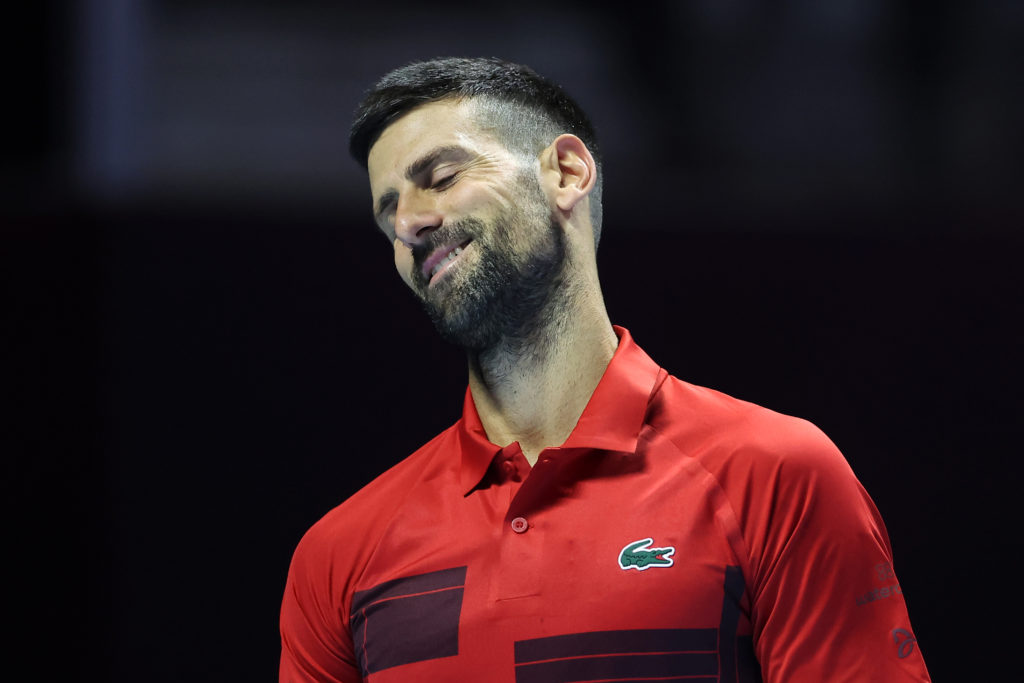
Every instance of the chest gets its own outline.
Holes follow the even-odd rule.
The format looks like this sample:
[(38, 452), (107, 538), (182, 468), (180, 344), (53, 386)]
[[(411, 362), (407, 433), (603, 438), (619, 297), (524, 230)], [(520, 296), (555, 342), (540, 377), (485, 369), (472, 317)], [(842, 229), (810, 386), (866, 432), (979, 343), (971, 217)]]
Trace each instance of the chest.
[(372, 680), (527, 680), (540, 670), (542, 680), (563, 680), (551, 667), (564, 666), (577, 666), (649, 667), (652, 675), (704, 675), (720, 667), (721, 630), (726, 627), (729, 644), (743, 631), (749, 632), (739, 555), (728, 512), (707, 473), (680, 460), (664, 463), (645, 461), (617, 466), (545, 470), (543, 461), (519, 484), (489, 487), (455, 499), (436, 486), (417, 491), (393, 521), (362, 576), (353, 604), (352, 639)]

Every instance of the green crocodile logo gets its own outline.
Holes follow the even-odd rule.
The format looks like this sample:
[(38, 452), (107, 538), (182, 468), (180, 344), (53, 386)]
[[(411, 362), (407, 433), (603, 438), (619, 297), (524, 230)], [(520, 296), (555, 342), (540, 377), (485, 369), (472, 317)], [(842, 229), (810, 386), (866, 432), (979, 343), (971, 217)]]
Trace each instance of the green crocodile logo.
[(624, 570), (632, 568), (642, 571), (652, 567), (666, 567), (674, 565), (671, 557), (675, 552), (675, 547), (653, 548), (649, 547), (653, 542), (652, 537), (627, 544), (621, 551), (618, 558), (619, 567)]

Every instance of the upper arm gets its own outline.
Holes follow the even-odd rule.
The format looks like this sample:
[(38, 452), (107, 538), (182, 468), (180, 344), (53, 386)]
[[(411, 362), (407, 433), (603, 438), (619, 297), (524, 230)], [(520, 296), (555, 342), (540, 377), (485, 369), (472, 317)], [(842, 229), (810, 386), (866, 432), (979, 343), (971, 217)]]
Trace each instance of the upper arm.
[(281, 653), (279, 676), (281, 683), (317, 682), (332, 683), (359, 683), (363, 680), (356, 664), (348, 622), (344, 617), (343, 599), (334, 590), (338, 584), (330, 575), (332, 564), (328, 551), (318, 545), (308, 532), (296, 550), (290, 566), (280, 615)]
[(840, 453), (824, 435), (796, 443), (795, 450), (774, 462), (765, 481), (764, 504), (751, 507), (750, 532), (759, 537), (753, 542), (760, 552), (752, 588), (755, 647), (766, 682), (862, 680), (895, 681), (928, 681), (928, 675), (917, 644), (905, 642), (913, 635), (901, 589), (892, 569), (892, 549), (880, 514)]

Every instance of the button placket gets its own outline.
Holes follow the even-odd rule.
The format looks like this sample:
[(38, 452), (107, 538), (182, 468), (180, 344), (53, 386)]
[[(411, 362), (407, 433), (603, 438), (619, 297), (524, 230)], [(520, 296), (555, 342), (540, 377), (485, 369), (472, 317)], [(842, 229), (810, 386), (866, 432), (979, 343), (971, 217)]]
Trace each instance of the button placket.
[(508, 460), (515, 468), (521, 484), (510, 488), (512, 494), (503, 524), (499, 564), (499, 575), (495, 576), (490, 589), (491, 600), (500, 601), (514, 601), (507, 604), (504, 609), (526, 609), (529, 604), (522, 599), (540, 596), (545, 578), (540, 574), (543, 563), (544, 523), (540, 518), (543, 506), (535, 498), (545, 490), (544, 481), (548, 476), (547, 470), (553, 463), (537, 464), (541, 471), (539, 480), (520, 449), (516, 446), (507, 448)]

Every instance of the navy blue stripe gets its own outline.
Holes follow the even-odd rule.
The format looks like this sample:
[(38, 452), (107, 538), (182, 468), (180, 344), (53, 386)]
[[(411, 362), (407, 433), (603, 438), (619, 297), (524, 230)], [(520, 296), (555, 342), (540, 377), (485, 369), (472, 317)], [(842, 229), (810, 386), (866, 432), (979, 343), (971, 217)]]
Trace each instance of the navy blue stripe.
[(753, 640), (752, 636), (741, 636), (737, 638), (738, 662), (738, 683), (763, 683), (760, 667), (753, 646)]
[(463, 566), (444, 570), (391, 580), (365, 590), (354, 593), (352, 602), (351, 613), (355, 614), (375, 602), (385, 599), (399, 596), (410, 595), (447, 588), (464, 587), (467, 567)]
[(666, 678), (688, 676), (714, 676), (717, 672), (717, 655), (713, 652), (699, 653), (617, 655), (559, 660), (537, 663), (516, 665), (516, 683), (567, 683), (575, 681), (608, 680), (626, 680), (640, 678)]
[(737, 630), (740, 613), (740, 602), (745, 591), (745, 582), (740, 568), (736, 566), (727, 566), (725, 572), (723, 603), (719, 631), (719, 649), (721, 660), (720, 683), (737, 683), (737, 663), (736, 640)]
[(562, 658), (604, 654), (631, 653), (716, 651), (718, 634), (715, 629), (639, 629), (635, 630), (600, 631), (570, 634), (515, 642), (515, 663), (523, 663)]
[(464, 588), (457, 587), (411, 596), (399, 597), (370, 604), (366, 609), (353, 616), (353, 642), (364, 678), (381, 670), (409, 663), (457, 655), (459, 624)]
[(718, 676), (678, 676), (666, 679), (662, 677), (653, 681), (651, 678), (633, 679), (615, 679), (616, 683), (671, 683), (677, 681), (681, 683), (718, 683)]

